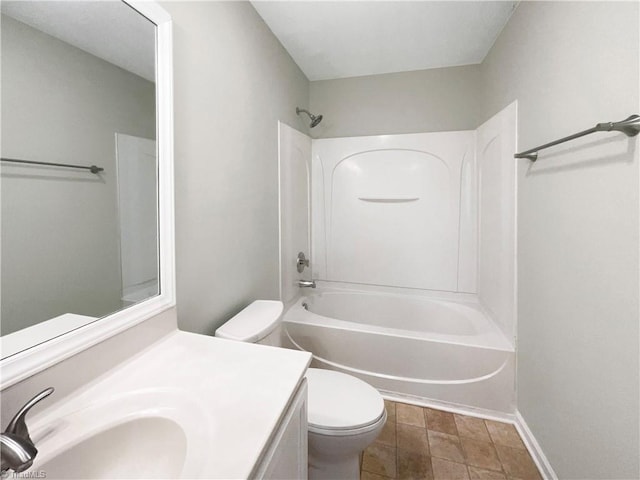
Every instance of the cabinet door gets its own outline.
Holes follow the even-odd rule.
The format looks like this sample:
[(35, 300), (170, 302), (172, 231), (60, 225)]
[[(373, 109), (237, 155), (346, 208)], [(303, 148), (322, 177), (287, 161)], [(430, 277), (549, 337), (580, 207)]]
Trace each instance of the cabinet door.
[(308, 476), (308, 446), (307, 413), (307, 391), (306, 378), (303, 381), (295, 394), (291, 403), (259, 467), (255, 478), (262, 479), (285, 480), (306, 480)]

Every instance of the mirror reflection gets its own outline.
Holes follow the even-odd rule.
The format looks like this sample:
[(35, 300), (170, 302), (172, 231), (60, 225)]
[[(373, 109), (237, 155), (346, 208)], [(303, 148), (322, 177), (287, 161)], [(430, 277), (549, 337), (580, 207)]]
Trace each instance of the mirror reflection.
[(1, 205), (1, 328), (3, 357), (158, 294), (157, 185), (155, 80), (155, 26), (122, 1), (1, 2), (1, 69), (2, 140), (0, 169)]

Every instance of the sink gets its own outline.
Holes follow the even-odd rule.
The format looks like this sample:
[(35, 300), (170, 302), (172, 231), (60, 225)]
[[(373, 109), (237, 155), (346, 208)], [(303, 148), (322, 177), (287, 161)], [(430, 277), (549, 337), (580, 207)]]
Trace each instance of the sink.
[(53, 409), (45, 418), (34, 418), (34, 428), (32, 437), (39, 451), (33, 466), (26, 473), (34, 478), (59, 479), (162, 479), (199, 478), (203, 473), (202, 469), (207, 457), (207, 450), (215, 438), (211, 417), (203, 406), (184, 391), (167, 389), (149, 389), (114, 396), (107, 400), (100, 399), (89, 402), (79, 402), (83, 407), (68, 407), (64, 410)]
[(180, 477), (186, 460), (187, 440), (184, 430), (174, 421), (159, 417), (136, 419), (113, 427), (92, 436), (80, 443), (64, 451), (37, 468), (46, 473), (46, 479), (58, 478), (81, 479), (115, 479), (140, 478), (175, 479)]
[[(97, 376), (88, 376), (93, 371), (76, 362), (78, 377), (91, 379), (81, 385), (72, 378), (77, 372), (66, 367), (51, 374), (56, 392), (26, 417), (29, 433), (38, 451), (32, 466), (14, 477), (51, 480), (55, 478), (112, 479), (217, 479), (256, 478), (255, 474), (268, 460), (276, 431), (280, 426), (293, 394), (298, 389), (311, 356), (307, 353), (222, 340), (177, 330)], [(42, 390), (45, 385), (39, 375), (31, 382)]]

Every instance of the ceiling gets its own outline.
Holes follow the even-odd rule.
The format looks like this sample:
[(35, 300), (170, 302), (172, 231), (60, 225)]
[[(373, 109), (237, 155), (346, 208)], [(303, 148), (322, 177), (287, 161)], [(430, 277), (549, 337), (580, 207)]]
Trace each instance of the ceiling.
[(2, 13), (45, 33), (61, 40), (150, 81), (155, 82), (155, 25), (123, 2), (119, 1), (97, 1), (2, 1), (0, 9)]
[(254, 7), (305, 74), (310, 81), (475, 64), (481, 63), (510, 17), (518, 2), (509, 1), (251, 1)]

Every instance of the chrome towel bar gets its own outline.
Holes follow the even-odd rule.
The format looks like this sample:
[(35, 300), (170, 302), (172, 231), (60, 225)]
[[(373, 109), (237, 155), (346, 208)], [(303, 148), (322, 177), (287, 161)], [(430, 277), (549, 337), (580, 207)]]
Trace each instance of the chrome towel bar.
[(526, 158), (532, 161), (536, 161), (538, 156), (538, 151), (596, 132), (607, 131), (616, 131), (621, 132), (630, 137), (636, 136), (640, 131), (640, 115), (632, 115), (624, 120), (617, 122), (611, 122), (599, 123), (594, 127), (577, 133), (522, 152), (514, 154), (514, 158)]
[(98, 167), (94, 165), (88, 166), (47, 162), (26, 160), (18, 159), (4, 158), (0, 158), (1, 161), (6, 162), (37, 165), (55, 166), (72, 168), (85, 169), (89, 170), (95, 174), (104, 171), (104, 168)]

